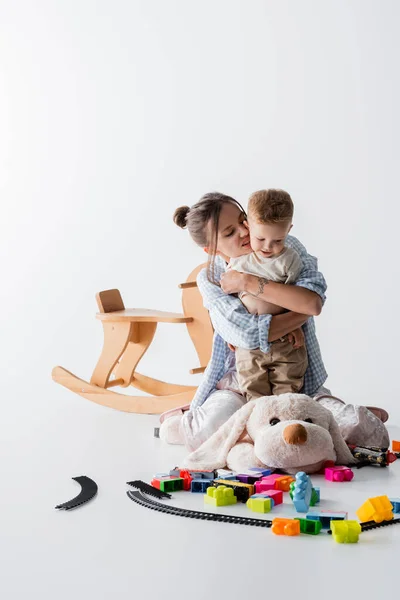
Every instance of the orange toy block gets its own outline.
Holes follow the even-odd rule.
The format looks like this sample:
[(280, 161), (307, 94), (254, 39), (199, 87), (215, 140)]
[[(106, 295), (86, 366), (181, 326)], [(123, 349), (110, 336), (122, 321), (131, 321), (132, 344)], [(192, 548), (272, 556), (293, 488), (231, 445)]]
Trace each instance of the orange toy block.
[(272, 525), (271, 529), (274, 534), (279, 535), (295, 536), (300, 534), (300, 522), (299, 520), (283, 518), (276, 518), (272, 520)]

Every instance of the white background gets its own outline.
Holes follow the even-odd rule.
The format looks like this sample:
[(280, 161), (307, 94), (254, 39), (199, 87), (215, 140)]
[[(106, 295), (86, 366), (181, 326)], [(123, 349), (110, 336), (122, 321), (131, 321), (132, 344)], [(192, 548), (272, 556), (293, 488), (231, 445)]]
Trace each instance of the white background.
[[(157, 418), (113, 412), (85, 401), (51, 382), (50, 371), (57, 363), (88, 380), (103, 342), (100, 324), (95, 319), (95, 292), (118, 286), (127, 305), (180, 311), (180, 293), (177, 286), (206, 255), (171, 220), (176, 206), (194, 203), (205, 191), (220, 190), (245, 204), (250, 193), (264, 187), (282, 187), (291, 193), (296, 208), (293, 232), (318, 259), (329, 286), (327, 303), (317, 321), (317, 331), (329, 377), (327, 385), (348, 402), (384, 406), (391, 414), (392, 429), (399, 424), (400, 407), (397, 381), (400, 331), (398, 316), (398, 176), (400, 127), (399, 4), (393, 0), (213, 1), (0, 0), (0, 53), (1, 345), (1, 524), (2, 598), (112, 598), (118, 593), (144, 593), (147, 597), (215, 594), (221, 585), (235, 597), (256, 585), (271, 590), (293, 577), (293, 582), (278, 593), (314, 594), (320, 584), (336, 583), (324, 591), (333, 598), (340, 587), (340, 573), (367, 598), (381, 596), (394, 574), (390, 569), (391, 543), (399, 547), (400, 532), (387, 530), (369, 534), (358, 547), (336, 546), (328, 539), (276, 540), (268, 533), (222, 525), (182, 522), (138, 508), (124, 499), (124, 481), (174, 467), (184, 450), (165, 447), (151, 436)], [(141, 365), (141, 371), (169, 381), (198, 382), (187, 370), (199, 365), (185, 329), (164, 324)], [(365, 498), (382, 492), (400, 496), (398, 465), (389, 474), (366, 469), (342, 494), (335, 488), (338, 504), (352, 512)], [(75, 494), (71, 475), (93, 475), (102, 491), (94, 502), (74, 513), (57, 514), (52, 507)], [(367, 548), (369, 560), (386, 566), (366, 576)], [(272, 570), (281, 579), (266, 581)]]

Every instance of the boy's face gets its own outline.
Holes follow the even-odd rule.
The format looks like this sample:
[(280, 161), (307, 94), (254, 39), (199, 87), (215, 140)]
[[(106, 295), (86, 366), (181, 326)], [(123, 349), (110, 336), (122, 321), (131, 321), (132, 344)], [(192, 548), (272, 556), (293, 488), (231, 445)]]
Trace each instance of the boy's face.
[(261, 258), (270, 258), (279, 254), (283, 249), (285, 244), (285, 240), (292, 226), (292, 222), (270, 223), (258, 223), (250, 213), (248, 216), (248, 223), (250, 234), (250, 241), (252, 249)]

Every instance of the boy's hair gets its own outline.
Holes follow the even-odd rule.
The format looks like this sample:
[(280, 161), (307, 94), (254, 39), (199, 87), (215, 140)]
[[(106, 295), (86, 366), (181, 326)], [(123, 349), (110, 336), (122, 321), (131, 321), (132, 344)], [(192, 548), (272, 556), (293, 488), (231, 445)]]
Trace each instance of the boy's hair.
[(294, 204), (289, 194), (283, 190), (275, 189), (268, 189), (254, 192), (249, 198), (248, 207), (248, 213), (252, 215), (258, 223), (275, 223), (292, 220), (294, 212)]

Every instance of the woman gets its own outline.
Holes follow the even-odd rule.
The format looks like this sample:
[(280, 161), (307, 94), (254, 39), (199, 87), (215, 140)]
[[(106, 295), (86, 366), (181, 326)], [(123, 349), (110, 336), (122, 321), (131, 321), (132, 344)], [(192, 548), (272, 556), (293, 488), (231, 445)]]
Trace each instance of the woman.
[[(243, 247), (249, 247), (249, 234), (244, 222), (246, 215), (241, 205), (231, 197), (218, 193), (208, 193), (191, 207), (181, 207), (176, 210), (174, 216), (175, 223), (182, 228), (187, 227), (193, 240), (208, 253), (208, 266), (198, 274), (197, 283), (214, 328), (212, 355), (203, 377), (188, 411), (174, 410), (161, 416), (160, 438), (170, 443), (184, 443), (190, 451), (196, 449), (218, 429), (246, 401), (241, 394), (230, 389), (217, 389), (218, 383), (227, 379), (235, 367), (234, 347), (249, 348), (259, 348), (264, 352), (269, 352), (270, 344), (289, 334), (293, 334), (294, 343), (298, 345), (306, 344), (308, 356), (308, 366), (304, 379), (303, 393), (313, 397), (331, 393), (323, 387), (327, 377), (316, 335), (313, 316), (320, 314), (325, 301), (326, 281), (318, 269), (317, 259), (309, 254), (301, 243), (293, 236), (288, 236), (285, 245), (297, 251), (303, 261), (303, 269), (296, 284), (290, 285), (271, 282), (264, 287), (256, 276), (242, 274), (235, 271), (225, 272), (225, 266), (229, 259), (243, 252)], [(268, 315), (250, 315), (238, 298), (232, 295), (242, 291), (256, 294), (262, 299), (287, 309), (286, 313), (274, 316)], [(378, 417), (386, 418), (385, 411), (374, 409)], [(322, 402), (343, 402), (325, 398)]]

